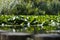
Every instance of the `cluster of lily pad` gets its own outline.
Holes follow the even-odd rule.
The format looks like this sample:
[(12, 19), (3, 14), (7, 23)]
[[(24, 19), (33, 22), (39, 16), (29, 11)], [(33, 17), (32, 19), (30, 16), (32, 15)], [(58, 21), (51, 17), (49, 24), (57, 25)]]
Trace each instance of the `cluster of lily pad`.
[(11, 29), (16, 31), (17, 32), (34, 32), (34, 30), (39, 33), (40, 31), (40, 34), (42, 29), (44, 33), (45, 32), (51, 30), (58, 30), (60, 27), (60, 17), (55, 15), (45, 15), (37, 16), (33, 15), (35, 16), (31, 15), (30, 16), (26, 15), (28, 16), (22, 15), (17, 15), (19, 16), (15, 15), (17, 16), (11, 15), (1, 15), (0, 18), (0, 26), (1, 28), (0, 29), (7, 30)]

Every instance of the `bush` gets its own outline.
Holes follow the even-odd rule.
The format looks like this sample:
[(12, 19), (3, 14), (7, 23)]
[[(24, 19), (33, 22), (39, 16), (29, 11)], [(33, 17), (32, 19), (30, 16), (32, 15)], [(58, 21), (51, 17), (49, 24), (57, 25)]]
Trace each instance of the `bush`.
[[(0, 6), (1, 6), (0, 9), (0, 13), (3, 14), (9, 14), (22, 15), (45, 15), (46, 14), (51, 15), (55, 15), (59, 13), (60, 9), (60, 1), (56, 0), (55, 1), (53, 0), (46, 0), (48, 1), (44, 0), (34, 0), (36, 1), (32, 0), (6, 0), (1, 2), (4, 2), (2, 3), (0, 2), (1, 3)], [(4, 3), (5, 1), (5, 5)]]
[[(33, 32), (34, 31), (34, 27), (36, 27), (36, 29), (38, 32), (42, 30), (44, 30), (44, 31), (55, 30), (58, 29), (59, 25), (60, 25), (60, 16), (55, 16), (55, 15), (54, 16), (53, 15), (50, 15), (50, 16), (49, 15), (44, 15), (44, 16), (25, 16), (25, 15), (18, 15), (19, 16), (9, 15), (7, 16), (7, 15), (2, 15), (2, 16), (0, 16), (0, 24), (2, 28), (4, 30), (6, 27), (8, 30), (13, 28), (14, 29), (22, 31), (21, 30), (25, 30), (26, 32)], [(13, 26), (5, 26), (5, 27), (2, 27), (2, 26), (4, 26), (4, 25), (13, 25)], [(14, 25), (19, 25), (19, 26), (14, 26)], [(3, 25), (3, 24), (5, 24)], [(20, 29), (22, 29), (20, 30)]]

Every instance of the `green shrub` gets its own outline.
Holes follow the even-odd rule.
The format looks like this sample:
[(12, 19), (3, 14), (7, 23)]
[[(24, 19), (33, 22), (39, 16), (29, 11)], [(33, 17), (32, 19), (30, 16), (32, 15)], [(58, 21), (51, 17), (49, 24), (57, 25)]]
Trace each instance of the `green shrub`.
[[(22, 31), (25, 30), (25, 32), (33, 32), (34, 31), (34, 27), (36, 27), (35, 31), (36, 30), (38, 32), (40, 32), (42, 30), (45, 32), (50, 30), (54, 30), (58, 29), (58, 28), (60, 24), (60, 16), (50, 15), (45, 15), (37, 16), (33, 15), (35, 16), (29, 15), (31, 16), (20, 15), (16, 16), (12, 15), (4, 15), (0, 16), (0, 21), (1, 29), (3, 29), (3, 31), (6, 27), (7, 31), (9, 29), (15, 28), (14, 29)], [(10, 26), (2, 27), (5, 25), (14, 25), (12, 26), (8, 27)], [(15, 25), (20, 25), (18, 26), (13, 26)], [(3, 26), (3, 24), (4, 24), (4, 25)]]

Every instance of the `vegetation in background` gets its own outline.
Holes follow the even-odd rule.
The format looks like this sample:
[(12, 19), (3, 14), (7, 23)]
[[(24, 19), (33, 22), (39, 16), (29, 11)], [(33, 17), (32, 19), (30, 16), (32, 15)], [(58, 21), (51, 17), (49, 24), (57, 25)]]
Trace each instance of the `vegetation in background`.
[(0, 0), (0, 4), (1, 2), (0, 7), (0, 14), (11, 14), (20, 15), (18, 14), (23, 15), (42, 15), (46, 14), (51, 15), (55, 15), (60, 14), (60, 1), (58, 0), (7, 0), (3, 1), (5, 0)]

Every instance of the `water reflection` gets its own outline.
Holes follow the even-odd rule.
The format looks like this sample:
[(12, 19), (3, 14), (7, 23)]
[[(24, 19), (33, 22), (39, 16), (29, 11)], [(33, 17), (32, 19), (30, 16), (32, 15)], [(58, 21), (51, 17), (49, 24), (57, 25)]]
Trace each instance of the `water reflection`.
[[(27, 23), (27, 25), (3, 25), (5, 24), (0, 25), (0, 29), (2, 30), (6, 30), (12, 32), (22, 32), (35, 33), (60, 33), (60, 30), (49, 30), (45, 29), (44, 25), (42, 28), (41, 24), (35, 25), (30, 25), (30, 23)], [(58, 27), (57, 26), (57, 28), (58, 28)]]

